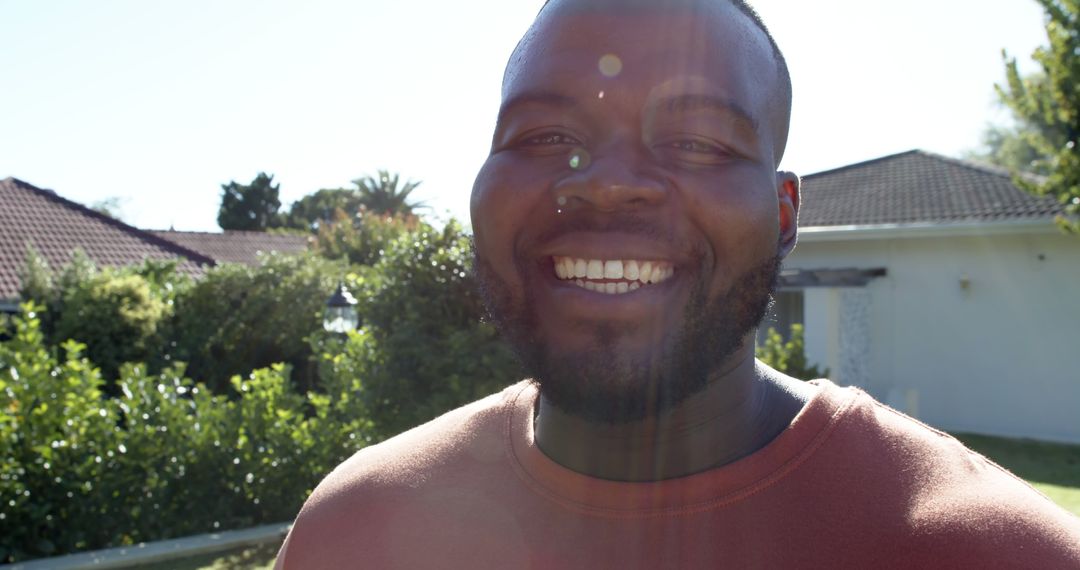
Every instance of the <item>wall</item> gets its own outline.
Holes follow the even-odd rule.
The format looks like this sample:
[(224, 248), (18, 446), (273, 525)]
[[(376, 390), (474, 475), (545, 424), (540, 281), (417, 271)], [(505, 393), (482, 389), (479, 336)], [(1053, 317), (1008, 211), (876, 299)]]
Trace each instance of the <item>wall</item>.
[[(808, 357), (831, 368), (838, 382), (863, 386), (877, 398), (942, 429), (1080, 443), (1080, 334), (1080, 238), (1058, 234), (1050, 228), (989, 234), (969, 231), (900, 237), (893, 233), (858, 241), (805, 234), (784, 267), (809, 269), (887, 267), (888, 273), (854, 294), (850, 289), (816, 288), (806, 289), (805, 312)], [(865, 367), (852, 370), (851, 354), (863, 351)], [(859, 295), (867, 296), (865, 309), (844, 310)], [(862, 313), (864, 333), (851, 333), (861, 327), (852, 313)]]

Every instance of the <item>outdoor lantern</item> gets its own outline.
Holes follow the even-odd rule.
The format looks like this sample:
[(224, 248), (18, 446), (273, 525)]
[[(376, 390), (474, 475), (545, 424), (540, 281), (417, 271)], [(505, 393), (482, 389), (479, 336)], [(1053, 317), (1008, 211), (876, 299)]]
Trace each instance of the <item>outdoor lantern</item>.
[(335, 333), (346, 333), (357, 328), (359, 319), (354, 307), (357, 301), (345, 287), (343, 283), (339, 283), (337, 290), (327, 301), (323, 324), (325, 331)]

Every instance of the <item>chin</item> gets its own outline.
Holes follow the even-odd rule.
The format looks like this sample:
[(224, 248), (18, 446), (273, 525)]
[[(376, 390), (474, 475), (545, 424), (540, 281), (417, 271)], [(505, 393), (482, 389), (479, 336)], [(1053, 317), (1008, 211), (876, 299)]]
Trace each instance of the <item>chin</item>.
[(591, 339), (582, 349), (571, 349), (549, 341), (539, 325), (541, 317), (531, 310), (529, 289), (516, 296), (482, 257), (477, 256), (474, 265), (478, 282), (490, 316), (517, 355), (546, 400), (563, 411), (591, 422), (615, 424), (638, 421), (660, 415), (707, 387), (715, 372), (721, 369), (739, 349), (765, 315), (778, 279), (781, 257), (774, 256), (741, 274), (725, 294), (709, 301), (703, 278), (695, 284), (674, 330), (659, 336), (654, 345), (630, 347), (631, 341), (613, 325), (597, 324), (590, 332)]

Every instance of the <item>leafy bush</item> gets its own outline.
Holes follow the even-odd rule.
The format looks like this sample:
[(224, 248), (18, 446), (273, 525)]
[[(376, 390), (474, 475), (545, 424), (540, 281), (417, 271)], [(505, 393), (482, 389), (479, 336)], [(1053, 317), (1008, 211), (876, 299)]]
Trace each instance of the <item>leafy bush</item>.
[(387, 244), (379, 261), (368, 270), (350, 275), (351, 286), (358, 292), (358, 310), (374, 341), (369, 354), (358, 357), (345, 345), (345, 358), (375, 363), (363, 372), (370, 412), (380, 434), (390, 435), (428, 420), (444, 412), (491, 393), (520, 378), (519, 368), (508, 347), (497, 335), (492, 325), (482, 322), (484, 311), (471, 278), (470, 239), (456, 222), (451, 221), (441, 231), (424, 223)]
[(105, 378), (115, 378), (122, 363), (132, 361), (159, 362), (163, 341), (163, 327), (171, 316), (176, 291), (186, 285), (187, 279), (177, 274), (175, 262), (148, 260), (139, 266), (118, 269), (110, 268), (99, 271), (81, 250), (76, 250), (70, 263), (56, 274), (35, 251), (29, 250), (22, 277), (24, 298), (43, 305), (46, 309), (43, 329), (50, 344), (57, 346), (68, 340), (75, 340), (85, 345), (87, 355), (102, 371)]
[(178, 295), (167, 348), (171, 359), (189, 362), (189, 372), (219, 394), (228, 391), (230, 377), (281, 362), (291, 365), (297, 373), (295, 380), (303, 390), (315, 385), (315, 370), (308, 341), (312, 335), (321, 331), (325, 301), (346, 270), (342, 265), (311, 255), (268, 255), (257, 268), (235, 264), (221, 265), (210, 270), (198, 281)]
[(337, 210), (331, 223), (324, 224), (319, 227), (315, 248), (317, 253), (330, 259), (344, 259), (353, 265), (369, 266), (375, 264), (382, 256), (386, 247), (395, 240), (408, 233), (416, 231), (425, 225), (414, 215), (391, 215), (371, 213), (361, 207), (355, 216), (350, 216), (343, 210)]
[(111, 378), (116, 376), (122, 363), (147, 359), (160, 345), (158, 332), (161, 322), (168, 317), (171, 309), (162, 299), (151, 294), (149, 283), (143, 277), (134, 274), (118, 275), (109, 270), (95, 275), (65, 293), (63, 300), (63, 311), (56, 321), (53, 336), (58, 339), (73, 339), (86, 344), (88, 357), (101, 368), (104, 375)]
[[(517, 380), (520, 374), (510, 352), (483, 318), (483, 310), (471, 281), (469, 238), (454, 221), (439, 230), (412, 217), (368, 217), (356, 225), (351, 219), (320, 228), (323, 254), (340, 258), (270, 256), (260, 267), (221, 265), (194, 283), (176, 277), (175, 267), (160, 264), (97, 272), (85, 258), (54, 274), (39, 260), (28, 263), (25, 292), (61, 313), (56, 316), (28, 304), (0, 338), (0, 498), (0, 561), (12, 561), (284, 520), (291, 518), (320, 478), (358, 448), (390, 436)], [(346, 279), (358, 298), (363, 328), (343, 337), (320, 332), (323, 302), (343, 273), (345, 259), (356, 261)], [(107, 368), (85, 356), (89, 353), (111, 361)], [(64, 336), (85, 336), (89, 344), (64, 340)]]
[[(346, 375), (328, 376), (326, 393), (302, 396), (290, 389), (287, 367), (278, 366), (231, 379), (238, 397), (231, 399), (216, 395), (185, 377), (182, 365), (151, 375), (141, 366), (125, 365), (120, 372), (118, 397), (102, 398), (102, 375), (82, 354), (82, 345), (66, 342), (64, 360), (58, 360), (46, 347), (35, 308), (26, 304), (23, 315), (13, 319), (14, 337), (0, 344), (0, 497), (0, 561), (6, 562), (284, 520), (292, 517), (322, 475), (373, 437), (359, 393), (364, 389), (355, 377), (343, 382)], [(361, 351), (367, 340), (356, 334), (349, 342)]]
[(768, 328), (766, 341), (757, 348), (757, 358), (766, 364), (787, 375), (804, 380), (809, 380), (828, 376), (829, 370), (820, 371), (816, 365), (809, 365), (806, 358), (804, 344), (804, 330), (802, 324), (791, 324), (790, 339), (785, 343), (780, 333), (774, 328)]

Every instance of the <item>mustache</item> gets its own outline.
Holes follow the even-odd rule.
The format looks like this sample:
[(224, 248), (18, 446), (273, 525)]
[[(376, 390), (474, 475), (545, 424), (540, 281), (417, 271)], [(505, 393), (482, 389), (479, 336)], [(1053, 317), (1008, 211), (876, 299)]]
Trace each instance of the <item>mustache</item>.
[(664, 244), (672, 249), (693, 250), (700, 249), (691, 246), (686, 240), (680, 238), (669, 228), (657, 223), (656, 219), (630, 214), (622, 214), (615, 216), (577, 215), (568, 213), (560, 216), (555, 223), (538, 234), (531, 245), (540, 245), (545, 244), (567, 234), (584, 232), (597, 233), (615, 233), (636, 234)]

